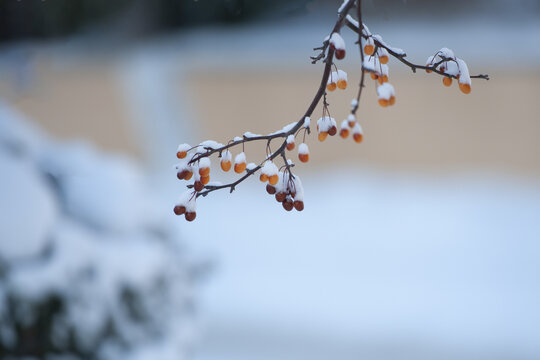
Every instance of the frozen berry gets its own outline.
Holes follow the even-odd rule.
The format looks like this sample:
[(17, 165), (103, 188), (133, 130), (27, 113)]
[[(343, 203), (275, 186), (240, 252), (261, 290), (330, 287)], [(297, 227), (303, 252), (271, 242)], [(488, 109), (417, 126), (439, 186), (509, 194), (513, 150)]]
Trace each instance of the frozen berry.
[(328, 135), (332, 136), (336, 135), (337, 131), (337, 130), (336, 126), (332, 125), (328, 131)]
[(196, 212), (186, 212), (185, 214), (185, 218), (186, 220), (191, 222), (192, 221), (196, 218)]
[(448, 77), (443, 77), (443, 82), (444, 86), (448, 87), (451, 86), (452, 82), (452, 78)]
[(230, 170), (231, 168), (231, 161), (221, 161), (221, 169), (226, 172)]
[(180, 215), (184, 214), (186, 210), (185, 206), (181, 205), (176, 205), (173, 210), (175, 214), (179, 216)]
[(273, 186), (269, 184), (267, 184), (266, 189), (267, 193), (272, 195), (276, 193), (276, 188)]
[(177, 155), (177, 158), (182, 159), (186, 157), (187, 156), (187, 152), (185, 151), (178, 151), (176, 155)]
[(293, 201), (289, 198), (286, 199), (286, 200), (282, 202), (282, 204), (283, 208), (287, 211), (291, 211), (292, 210), (294, 205), (293, 206)]
[(337, 49), (335, 52), (335, 57), (340, 60), (344, 58), (346, 54), (346, 53), (345, 49)]
[(198, 180), (194, 182), (194, 190), (198, 192), (202, 191), (204, 187), (204, 183), (203, 185), (202, 181)]

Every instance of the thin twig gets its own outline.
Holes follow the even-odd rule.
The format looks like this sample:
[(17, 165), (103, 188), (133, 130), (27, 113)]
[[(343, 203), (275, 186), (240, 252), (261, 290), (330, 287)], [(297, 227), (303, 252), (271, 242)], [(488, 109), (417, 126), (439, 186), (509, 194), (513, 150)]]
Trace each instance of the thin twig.
[[(355, 105), (352, 110), (351, 114), (355, 115), (357, 110), (358, 110), (362, 91), (364, 87), (365, 71), (363, 70), (364, 58), (364, 52), (362, 44), (362, 39), (361, 32), (357, 32), (358, 34), (358, 44), (360, 53), (361, 61), (361, 75), (359, 87)], [(363, 24), (362, 19), (362, 13), (361, 0), (357, 0), (357, 15), (359, 22), (359, 24)]]
[[(391, 48), (382, 43), (374, 37), (371, 37), (376, 47), (380, 47), (386, 49), (388, 53), (407, 66), (414, 72), (418, 69), (429, 70), (440, 75), (448, 77), (457, 79), (456, 75), (447, 74), (437, 69), (438, 63), (431, 66), (420, 65), (412, 63), (405, 59), (406, 54), (397, 53)], [(368, 39), (370, 36), (362, 34), (357, 25), (352, 22), (348, 19), (345, 20), (345, 25), (365, 39)], [(482, 79), (489, 80), (489, 76), (485, 74), (475, 75), (469, 77)], [(363, 23), (359, 20), (359, 25), (361, 22), (363, 27)], [(444, 62), (445, 60), (441, 61)]]

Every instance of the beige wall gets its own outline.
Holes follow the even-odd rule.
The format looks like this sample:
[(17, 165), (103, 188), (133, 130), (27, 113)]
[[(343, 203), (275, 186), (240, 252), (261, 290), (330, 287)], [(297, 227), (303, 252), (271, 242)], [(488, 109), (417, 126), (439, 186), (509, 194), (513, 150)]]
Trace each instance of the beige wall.
[[(393, 75), (390, 79), (397, 91), (397, 102), (394, 107), (383, 109), (377, 105), (373, 82), (369, 81), (361, 105), (360, 120), (365, 132), (364, 142), (360, 145), (334, 137), (319, 145), (313, 135), (309, 140), (314, 163), (350, 161), (393, 169), (439, 171), (468, 170), (491, 170), (532, 176), (536, 178), (540, 176), (540, 100), (540, 70), (524, 71), (512, 74), (498, 69), (482, 69), (491, 74), (491, 81), (475, 80), (471, 95), (462, 95), (455, 86), (444, 88), (439, 77), (422, 73), (415, 74), (404, 72)], [(63, 138), (83, 137), (106, 149), (140, 155), (142, 149), (138, 146), (134, 128), (122, 89), (115, 74), (116, 69), (111, 63), (101, 62), (63, 68), (42, 61), (36, 68), (35, 84), (26, 93), (15, 96), (5, 82), (0, 87), (1, 92), (13, 105), (54, 135)], [(268, 133), (298, 119), (305, 110), (318, 85), (320, 73), (307, 67), (305, 71), (205, 69), (192, 72), (186, 81), (179, 78), (178, 83), (190, 97), (187, 102), (200, 125), (200, 132), (205, 139), (211, 138), (223, 142), (246, 131)], [(347, 115), (350, 101), (355, 95), (355, 69), (346, 69), (349, 73), (349, 89), (329, 94), (330, 112), (339, 122)], [(263, 154), (265, 148), (250, 144), (247, 149), (253, 154)], [(314, 120), (320, 116), (322, 110), (316, 109)]]

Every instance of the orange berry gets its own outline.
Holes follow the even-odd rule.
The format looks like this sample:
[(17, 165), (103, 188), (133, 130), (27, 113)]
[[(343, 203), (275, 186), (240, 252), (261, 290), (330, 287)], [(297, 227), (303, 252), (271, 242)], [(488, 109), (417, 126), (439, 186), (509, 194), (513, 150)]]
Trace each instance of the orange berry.
[(394, 105), (396, 100), (395, 97), (396, 96), (391, 96), (391, 98), (389, 100), (389, 105)]
[(465, 94), (469, 94), (471, 91), (471, 85), (469, 84), (465, 84), (459, 83), (459, 87), (461, 91)]
[(286, 148), (288, 151), (292, 151), (295, 147), (295, 143), (293, 142), (289, 143), (286, 144)]
[(199, 168), (199, 174), (201, 177), (204, 176), (209, 176), (210, 172), (210, 168), (206, 167), (204, 168)]
[(185, 206), (181, 205), (176, 205), (173, 210), (175, 214), (179, 216), (180, 215), (184, 214), (186, 210)]
[(186, 180), (190, 180), (192, 178), (193, 174), (193, 172), (192, 171), (188, 171), (187, 175), (183, 178)]
[(277, 174), (275, 174), (269, 177), (269, 184), (272, 185), (276, 185), (278, 183), (279, 177)]
[(366, 44), (364, 47), (364, 53), (367, 55), (373, 55), (374, 51), (374, 46), (370, 44)]
[(246, 163), (236, 163), (234, 166), (234, 171), (237, 173), (242, 173), (246, 168)]
[(204, 187), (204, 185), (202, 181), (200, 180), (198, 180), (194, 182), (194, 190), (198, 192), (200, 192)]
[(186, 212), (185, 215), (185, 219), (190, 222), (194, 220), (196, 217), (196, 212)]
[(348, 137), (349, 135), (349, 130), (347, 129), (343, 129), (343, 127), (340, 131), (340, 136), (344, 139)]
[(231, 161), (221, 161), (221, 169), (226, 172), (230, 170), (231, 168)]
[(336, 90), (336, 86), (337, 87), (336, 83), (332, 83), (334, 82), (327, 84), (327, 87), (326, 87), (328, 91), (332, 91)]
[(360, 133), (354, 133), (353, 136), (354, 141), (357, 143), (358, 143), (362, 142), (363, 138), (363, 135)]
[(347, 85), (347, 81), (345, 80), (338, 80), (337, 82), (337, 86), (338, 88), (343, 90), (346, 89)]
[(372, 72), (371, 71), (370, 75), (372, 79), (373, 80), (377, 80), (378, 76), (376, 73)]
[(209, 183), (208, 182), (210, 181), (210, 176), (201, 176), (201, 180), (200, 180), (204, 186), (205, 185)]
[(443, 77), (443, 84), (447, 87), (451, 86), (452, 82), (452, 78), (448, 77), (444, 76), (446, 77)]
[(383, 107), (387, 107), (389, 104), (389, 100), (385, 99), (382, 99), (382, 98), (378, 100), (379, 105)]
[(389, 60), (388, 56), (386, 55), (382, 55), (384, 56), (380, 56), (379, 59), (379, 60), (381, 64), (387, 64)]
[(327, 138), (328, 134), (328, 132), (322, 131), (324, 132), (319, 132), (318, 136), (318, 140), (322, 142)]
[(432, 73), (432, 70), (426, 69), (426, 73)]
[(260, 176), (260, 181), (263, 182), (267, 182), (269, 178), (267, 175), (268, 174), (261, 173)]
[(302, 211), (304, 209), (304, 205), (303, 201), (297, 200), (295, 200), (294, 203), (294, 208), (298, 211)]
[(389, 81), (388, 75), (384, 75), (382, 76), (383, 82), (384, 83)]
[(182, 159), (186, 157), (187, 156), (187, 152), (185, 151), (178, 151), (176, 155), (177, 155), (177, 158)]
[(300, 161), (305, 163), (309, 161), (309, 154), (299, 154), (298, 156)]

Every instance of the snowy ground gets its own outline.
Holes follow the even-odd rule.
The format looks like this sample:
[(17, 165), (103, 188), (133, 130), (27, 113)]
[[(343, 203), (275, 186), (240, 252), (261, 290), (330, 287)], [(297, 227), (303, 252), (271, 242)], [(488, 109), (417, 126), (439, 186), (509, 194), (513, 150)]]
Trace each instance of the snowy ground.
[[(197, 221), (189, 225), (180, 220), (179, 226), (194, 248), (204, 253), (214, 253), (218, 267), (203, 296), (203, 311), (206, 327), (199, 359), (424, 359), (535, 359), (540, 357), (540, 267), (540, 184), (499, 173), (467, 173), (446, 177), (415, 173), (393, 173), (378, 169), (350, 170), (332, 167), (308, 170), (303, 165), (306, 206), (304, 213), (286, 213), (255, 181), (239, 188), (235, 194), (215, 194), (199, 201)], [(462, 25), (411, 23), (372, 24), (371, 29), (382, 34), (390, 44), (407, 49), (414, 60), (422, 62), (427, 49), (436, 49), (443, 45), (451, 47), (475, 65), (514, 66), (514, 48), (529, 48), (526, 64), (535, 68), (540, 62), (540, 53), (527, 45), (538, 42), (538, 22), (525, 22), (502, 29), (488, 22), (463, 19)], [(269, 23), (249, 30), (199, 31), (186, 37), (184, 58), (188, 67), (273, 66), (285, 51), (292, 61), (285, 66), (301, 65), (310, 44), (316, 44), (325, 34), (320, 21), (307, 26), (302, 23), (279, 27)], [(347, 35), (348, 45), (353, 43), (352, 35)], [(293, 44), (307, 44), (304, 49)]]
[[(412, 175), (365, 171), (348, 174), (349, 181), (342, 181), (339, 175), (318, 177), (314, 174), (305, 174), (306, 210), (302, 213), (286, 213), (257, 183), (245, 186), (232, 196), (221, 194), (199, 201), (197, 222), (182, 225), (182, 230), (193, 246), (215, 253), (220, 266), (205, 292), (203, 312), (208, 327), (207, 345), (201, 348), (201, 359), (333, 358), (332, 353), (348, 360), (364, 354), (369, 359), (404, 358), (507, 358), (534, 359), (540, 356), (540, 264), (540, 187), (512, 179), (500, 179), (489, 174), (439, 179)], [(327, 169), (324, 173), (345, 174), (344, 169)], [(399, 357), (389, 349), (399, 351)]]

